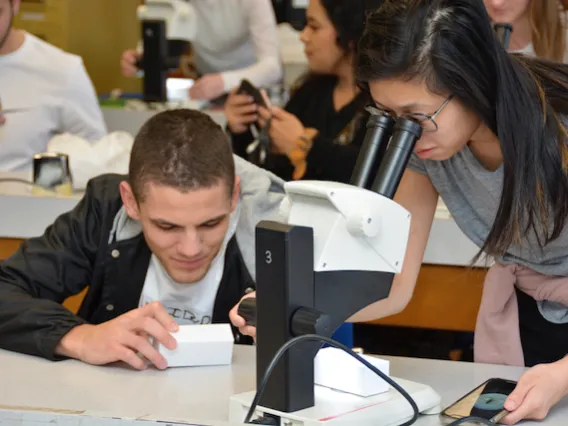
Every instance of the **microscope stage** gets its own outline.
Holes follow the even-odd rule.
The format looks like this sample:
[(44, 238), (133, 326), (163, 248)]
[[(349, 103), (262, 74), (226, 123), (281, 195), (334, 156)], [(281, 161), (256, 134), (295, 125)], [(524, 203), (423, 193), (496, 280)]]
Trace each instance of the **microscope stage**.
[[(413, 412), (411, 407), (401, 394), (391, 387), (388, 392), (365, 398), (337, 391), (319, 386), (315, 386), (315, 406), (310, 408), (291, 413), (283, 413), (262, 407), (257, 407), (257, 416), (263, 415), (265, 413), (281, 416), (281, 425), (292, 426), (335, 426), (339, 425), (378, 426), (398, 426), (411, 419)], [(421, 414), (437, 414), (441, 412), (440, 397), (431, 387), (421, 384), (397, 378), (393, 378), (415, 401)], [(230, 422), (237, 424), (242, 423), (256, 393), (253, 391), (233, 396), (230, 400)]]

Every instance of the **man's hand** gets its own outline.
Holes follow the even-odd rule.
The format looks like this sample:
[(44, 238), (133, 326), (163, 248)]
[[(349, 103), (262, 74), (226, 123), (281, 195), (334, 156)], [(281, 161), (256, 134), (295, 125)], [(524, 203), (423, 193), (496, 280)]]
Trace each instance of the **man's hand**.
[(136, 49), (130, 49), (123, 52), (121, 59), (121, 66), (122, 74), (126, 77), (133, 77), (137, 74), (138, 69), (136, 65), (137, 61), (139, 60), (141, 56)]
[(197, 80), (189, 90), (190, 99), (197, 100), (212, 100), (224, 94), (224, 83), (221, 74), (206, 74)]
[(550, 409), (561, 399), (568, 393), (568, 357), (562, 360), (551, 364), (544, 364), (538, 365), (530, 369), (521, 377), (515, 390), (507, 399), (505, 407), (510, 412), (502, 421), (502, 423), (511, 425), (517, 423), (522, 420), (542, 420), (547, 416)]
[[(230, 311), (229, 316), (231, 323), (236, 327), (238, 327), (241, 334), (251, 336), (254, 340), (256, 337), (256, 327), (251, 326), (247, 326), (245, 319), (238, 315), (238, 309), (240, 302)], [(256, 292), (252, 292), (245, 295), (241, 300), (241, 301), (245, 299), (250, 298), (256, 297)]]
[[(178, 330), (178, 325), (159, 302), (154, 302), (143, 307), (131, 311), (103, 324), (97, 325), (81, 325), (74, 328), (63, 337), (56, 349), (57, 354), (77, 359), (93, 365), (102, 365), (122, 361), (137, 369), (141, 370), (147, 367), (147, 360), (159, 369), (167, 369), (167, 363), (163, 356), (155, 349), (149, 341), (149, 337), (153, 337), (168, 349), (172, 350), (176, 348), (177, 343), (175, 339), (170, 333)], [(140, 357), (138, 353), (144, 357)]]

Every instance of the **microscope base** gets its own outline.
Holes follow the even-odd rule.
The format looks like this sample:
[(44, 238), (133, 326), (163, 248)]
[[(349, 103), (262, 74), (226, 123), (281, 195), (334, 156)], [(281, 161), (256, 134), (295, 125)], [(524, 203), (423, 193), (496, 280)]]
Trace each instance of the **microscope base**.
[[(376, 426), (398, 426), (409, 420), (412, 416), (412, 409), (409, 404), (397, 391), (392, 388), (387, 392), (366, 398), (340, 392), (315, 385), (315, 406), (310, 408), (291, 413), (284, 413), (262, 407), (257, 407), (257, 415), (270, 414), (281, 417), (281, 425), (294, 426), (337, 426), (341, 425)], [(421, 414), (439, 414), (441, 410), (441, 398), (431, 387), (421, 384), (397, 378), (392, 378), (415, 400)], [(254, 397), (255, 391), (234, 395), (230, 400), (229, 421), (236, 424), (242, 423)]]

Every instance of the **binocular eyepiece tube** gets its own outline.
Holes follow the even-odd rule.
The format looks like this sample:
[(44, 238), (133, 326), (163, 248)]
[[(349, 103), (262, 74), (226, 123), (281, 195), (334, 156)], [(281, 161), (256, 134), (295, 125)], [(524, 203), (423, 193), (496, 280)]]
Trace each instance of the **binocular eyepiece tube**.
[(400, 118), (395, 121), (390, 115), (372, 115), (367, 122), (367, 131), (350, 181), (352, 185), (371, 190), (391, 199), (393, 198), (416, 143), (422, 134), (422, 128), (420, 124), (410, 119)]

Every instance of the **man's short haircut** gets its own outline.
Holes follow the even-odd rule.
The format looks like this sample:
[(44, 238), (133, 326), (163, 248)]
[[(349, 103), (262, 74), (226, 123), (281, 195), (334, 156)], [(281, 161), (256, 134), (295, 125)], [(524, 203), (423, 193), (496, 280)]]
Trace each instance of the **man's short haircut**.
[(235, 174), (235, 167), (232, 151), (228, 137), (221, 127), (207, 115), (198, 111), (186, 109), (177, 109), (158, 113), (145, 123), (135, 138), (131, 153), (129, 169), (129, 181), (138, 204), (143, 202), (145, 197), (145, 185), (150, 182), (178, 189), (183, 192), (215, 186), (222, 180), (227, 184), (229, 197), (233, 193)]

